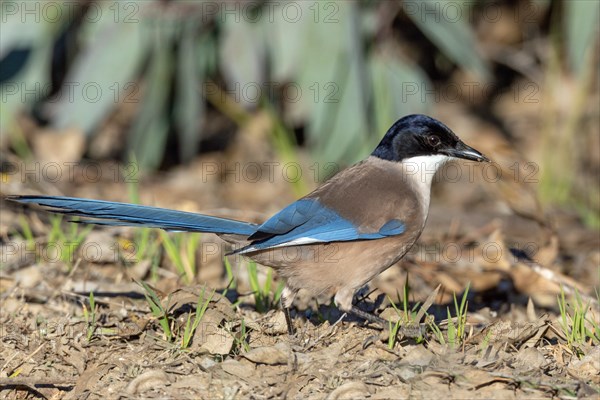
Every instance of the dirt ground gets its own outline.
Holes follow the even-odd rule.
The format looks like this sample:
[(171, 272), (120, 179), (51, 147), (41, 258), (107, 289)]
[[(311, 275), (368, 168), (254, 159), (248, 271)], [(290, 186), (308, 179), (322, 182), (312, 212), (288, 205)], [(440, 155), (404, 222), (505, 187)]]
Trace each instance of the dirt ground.
[[(357, 300), (360, 308), (394, 321), (407, 316), (390, 305), (398, 303), (408, 278), (410, 307), (416, 314), (429, 296), (434, 304), (413, 323), (402, 322), (391, 346), (388, 332), (350, 316), (343, 317), (327, 298), (315, 299), (300, 293), (292, 311), (296, 336), (287, 335), (283, 314), (273, 303), (258, 313), (245, 260), (231, 259), (233, 278), (227, 275), (222, 256), (229, 248), (212, 235), (199, 235), (191, 250), (197, 260), (187, 274), (180, 274), (165, 249), (163, 235), (151, 231), (148, 242), (154, 253), (142, 253), (139, 230), (128, 228), (86, 228), (62, 222), (61, 231), (84, 235), (70, 258), (60, 260), (68, 244), (52, 238), (52, 218), (46, 213), (26, 210), (2, 201), (2, 268), (0, 272), (0, 397), (10, 399), (83, 399), (106, 398), (216, 399), (258, 398), (373, 399), (403, 398), (426, 399), (598, 398), (600, 391), (600, 351), (597, 328), (600, 320), (597, 291), (600, 286), (600, 241), (597, 231), (586, 228), (573, 211), (556, 209), (545, 213), (542, 225), (528, 202), (528, 188), (466, 177), (448, 183), (449, 168), (435, 186), (430, 217), (424, 234), (408, 256), (373, 281)], [(227, 153), (209, 153), (190, 165), (139, 180), (140, 203), (260, 222), (296, 197), (280, 173), (272, 180), (236, 179), (235, 172), (207, 174), (207, 166), (271, 159), (270, 149), (245, 141), (243, 133)], [(129, 183), (113, 178), (114, 164), (96, 164), (105, 173), (99, 182), (77, 178), (86, 166), (78, 163), (73, 179), (52, 184), (19, 179), (19, 173), (3, 174), (2, 194), (49, 193), (130, 202)], [(575, 342), (564, 327), (558, 303), (562, 288), (568, 303), (566, 327), (572, 326), (577, 292), (591, 336)], [(152, 314), (139, 281), (150, 283), (167, 309), (174, 340), (167, 340), (159, 319)], [(186, 322), (199, 298), (211, 301), (187, 348), (182, 349), (182, 337)], [(453, 293), (460, 301), (468, 285), (464, 334), (451, 342), (452, 329), (458, 322)], [(498, 194), (507, 188), (520, 193), (517, 206)], [(487, 153), (493, 143), (465, 137), (467, 142)], [(183, 235), (178, 243), (185, 254), (192, 239)], [(260, 285), (269, 279), (267, 268), (259, 268)], [(94, 293), (95, 317), (91, 323), (90, 291)], [(17, 172), (28, 167), (17, 160), (13, 162)], [(309, 179), (307, 187), (317, 184)]]

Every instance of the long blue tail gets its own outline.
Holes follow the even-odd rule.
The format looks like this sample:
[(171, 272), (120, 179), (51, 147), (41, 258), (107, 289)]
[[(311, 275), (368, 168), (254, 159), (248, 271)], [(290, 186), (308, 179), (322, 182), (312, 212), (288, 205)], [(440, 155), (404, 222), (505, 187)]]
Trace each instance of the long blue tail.
[(223, 234), (251, 235), (256, 232), (258, 225), (250, 223), (193, 213), (139, 205), (107, 201), (66, 197), (30, 195), (32, 196), (8, 196), (7, 200), (28, 204), (36, 204), (49, 211), (74, 216), (86, 218), (83, 222), (103, 225), (122, 226), (142, 226), (177, 231), (204, 232)]

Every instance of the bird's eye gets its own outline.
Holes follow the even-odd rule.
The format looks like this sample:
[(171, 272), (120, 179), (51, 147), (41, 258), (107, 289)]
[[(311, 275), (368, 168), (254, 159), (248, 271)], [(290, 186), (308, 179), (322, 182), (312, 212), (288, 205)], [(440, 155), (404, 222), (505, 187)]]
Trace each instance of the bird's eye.
[(437, 147), (441, 142), (438, 136), (433, 135), (429, 135), (427, 139), (430, 146), (435, 147)]

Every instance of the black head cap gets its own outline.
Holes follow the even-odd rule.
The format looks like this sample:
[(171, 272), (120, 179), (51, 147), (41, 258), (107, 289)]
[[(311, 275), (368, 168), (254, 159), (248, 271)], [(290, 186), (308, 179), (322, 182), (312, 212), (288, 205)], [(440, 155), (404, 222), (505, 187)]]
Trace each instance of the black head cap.
[(435, 155), (441, 155), (477, 161), (490, 161), (481, 153), (465, 144), (445, 125), (439, 121), (426, 115), (416, 114), (401, 118), (390, 128), (371, 155), (390, 161), (401, 161), (413, 157)]

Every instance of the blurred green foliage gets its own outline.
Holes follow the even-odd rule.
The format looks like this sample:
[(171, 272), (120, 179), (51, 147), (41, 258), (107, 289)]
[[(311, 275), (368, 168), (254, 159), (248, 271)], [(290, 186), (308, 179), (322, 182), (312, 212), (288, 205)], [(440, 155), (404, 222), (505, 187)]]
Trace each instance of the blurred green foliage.
[[(22, 49), (28, 52), (22, 67), (2, 85), (3, 97), (2, 132), (10, 129), (19, 108), (39, 107), (52, 126), (58, 129), (76, 127), (91, 136), (122, 101), (139, 101), (137, 114), (129, 130), (128, 150), (133, 150), (143, 167), (157, 167), (162, 159), (168, 135), (173, 130), (179, 137), (179, 155), (184, 162), (190, 160), (197, 152), (206, 106), (203, 90), (210, 90), (209, 80), (217, 81), (234, 100), (251, 109), (268, 102), (287, 107), (286, 118), (293, 124), (306, 124), (308, 143), (316, 159), (347, 160), (372, 146), (372, 142), (401, 114), (427, 111), (427, 105), (415, 98), (402, 99), (404, 82), (427, 82), (427, 76), (414, 62), (380, 51), (376, 46), (378, 2), (303, 2), (289, 1), (245, 3), (205, 1), (123, 1), (86, 3), (39, 2), (28, 7), (19, 2), (5, 2), (2, 8), (1, 56)], [(436, 25), (424, 23), (420, 11), (409, 14), (419, 27), (454, 62), (483, 76), (489, 74), (485, 62), (476, 50), (474, 35), (466, 19)], [(68, 62), (62, 81), (50, 82), (53, 47), (60, 41), (66, 48)], [(15, 91), (38, 91), (32, 96), (10, 95)], [(415, 6), (435, 8), (434, 0)], [(72, 96), (73, 89), (82, 96)]]
[[(432, 96), (407, 96), (413, 85), (432, 90), (458, 68), (485, 84), (501, 82), (498, 61), (481, 38), (484, 22), (491, 26), (510, 16), (490, 13), (514, 10), (515, 29), (524, 37), (529, 31), (545, 29), (556, 36), (557, 53), (565, 53), (569, 75), (589, 86), (585, 71), (590, 50), (597, 39), (599, 1), (534, 0), (521, 2), (463, 1), (269, 1), (249, 2), (225, 1), (42, 1), (3, 1), (0, 6), (0, 93), (2, 97), (0, 132), (20, 155), (23, 141), (15, 118), (25, 110), (58, 131), (74, 127), (91, 138), (124, 103), (135, 103), (135, 114), (127, 126), (127, 144), (123, 154), (134, 154), (143, 169), (158, 168), (164, 158), (170, 138), (176, 138), (179, 161), (190, 161), (197, 153), (207, 125), (207, 112), (210, 107), (222, 111), (231, 101), (250, 111), (267, 107), (276, 113), (287, 128), (303, 128), (302, 138), (315, 161), (351, 162), (367, 154), (388, 127), (401, 115), (430, 111)], [(503, 46), (515, 54), (522, 51), (518, 42)], [(564, 193), (555, 196), (547, 189), (549, 200), (565, 201)], [(573, 122), (566, 127), (572, 135), (579, 126)], [(546, 62), (543, 58), (539, 70), (551, 71)], [(243, 125), (245, 119), (226, 116)], [(555, 72), (548, 79), (562, 79)]]

